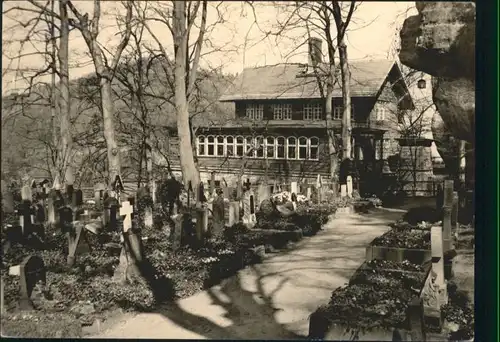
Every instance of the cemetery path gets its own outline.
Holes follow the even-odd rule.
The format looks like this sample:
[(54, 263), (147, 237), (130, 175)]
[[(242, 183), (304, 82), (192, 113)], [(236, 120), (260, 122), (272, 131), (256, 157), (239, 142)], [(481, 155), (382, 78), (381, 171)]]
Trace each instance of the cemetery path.
[(221, 284), (189, 297), (167, 305), (156, 312), (125, 316), (121, 322), (114, 325), (95, 337), (128, 338), (231, 339), (281, 339), (304, 338), (308, 336), (309, 315), (321, 305), (327, 303), (334, 289), (347, 283), (348, 279), (365, 259), (365, 247), (371, 240), (389, 230), (387, 224), (401, 218), (402, 210), (377, 209), (368, 214), (355, 214), (331, 218), (322, 231), (313, 237), (303, 239), (290, 249), (266, 256), (264, 263), (245, 268)]

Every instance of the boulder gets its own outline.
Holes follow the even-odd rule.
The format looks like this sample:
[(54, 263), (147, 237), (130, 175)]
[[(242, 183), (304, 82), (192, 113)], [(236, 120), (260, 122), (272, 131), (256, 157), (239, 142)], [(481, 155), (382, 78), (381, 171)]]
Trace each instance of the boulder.
[(400, 32), (401, 40), (401, 49), (399, 56), (402, 63), (412, 68), (432, 75), (433, 97), (434, 102), (447, 128), (456, 138), (472, 142), (474, 141), (475, 110), (475, 2), (416, 2), (417, 14), (406, 19)]

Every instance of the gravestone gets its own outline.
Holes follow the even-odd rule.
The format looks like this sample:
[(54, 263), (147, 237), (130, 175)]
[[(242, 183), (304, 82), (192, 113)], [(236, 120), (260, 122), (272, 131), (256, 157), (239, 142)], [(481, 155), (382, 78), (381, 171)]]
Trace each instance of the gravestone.
[(431, 245), (432, 265), (431, 272), (422, 291), (422, 296), (427, 315), (436, 319), (441, 323), (441, 315), (440, 310), (441, 306), (448, 303), (447, 288), (444, 272), (444, 261), (442, 228), (439, 226), (431, 226)]
[(45, 265), (43, 259), (38, 256), (27, 256), (20, 265), (20, 310), (29, 310), (33, 309), (33, 304), (31, 300), (31, 296), (34, 289), (38, 282), (42, 282), (44, 286), (46, 283), (46, 272)]
[(172, 247), (174, 251), (178, 250), (182, 245), (183, 225), (184, 219), (184, 215), (182, 214), (176, 214), (171, 217), (174, 223), (174, 228), (172, 234)]
[(73, 224), (73, 210), (68, 206), (63, 206), (63, 207), (59, 209), (59, 226), (61, 230), (62, 233), (68, 233), (73, 232), (74, 229)]
[(217, 191), (217, 197), (214, 199), (212, 209), (213, 207), (213, 211), (212, 220), (213, 230), (212, 234), (214, 235), (218, 235), (222, 233), (224, 228), (225, 212), (225, 205), (224, 200), (222, 196), (222, 190), (221, 192), (219, 188)]
[(149, 229), (153, 227), (153, 201), (150, 195), (149, 189), (146, 187), (142, 187), (138, 189), (136, 196), (137, 200), (137, 204), (136, 209), (137, 207), (138, 216), (143, 223), (145, 227)]
[(346, 179), (346, 193), (348, 197), (352, 197), (353, 191), (353, 183), (352, 176), (348, 175)]
[(443, 222), (442, 220), (443, 227), (443, 246), (444, 252), (446, 252), (452, 249), (452, 225), (451, 227), (452, 221), (451, 223), (452, 215), (452, 207), (447, 206), (443, 206)]
[(33, 226), (35, 222), (35, 217), (33, 209), (30, 202), (25, 200), (19, 206), (18, 212), (19, 218), (19, 224), (22, 228), (22, 230), (23, 236), (27, 236), (33, 232)]
[(123, 220), (123, 232), (125, 233), (130, 229), (132, 228), (132, 218), (133, 208), (128, 201), (124, 201), (126, 202), (122, 202), (122, 204), (120, 208), (120, 216), (125, 216)]
[(459, 227), (459, 222), (458, 218), (459, 212), (459, 197), (458, 192), (454, 191), (453, 194), (453, 200), (451, 216), (451, 220), (452, 230), (455, 229), (455, 231), (457, 231)]
[(21, 197), (23, 201), (27, 201), (31, 202), (32, 200), (32, 189), (30, 186), (26, 185), (22, 187), (21, 192)]
[(205, 206), (201, 206), (196, 209), (196, 236), (197, 240), (201, 243), (202, 242), (204, 237), (208, 230), (208, 211), (206, 207)]
[(298, 194), (298, 183), (296, 182), (291, 182), (290, 189), (292, 194)]
[(311, 200), (312, 196), (312, 189), (309, 185), (306, 190), (306, 196), (308, 200)]
[(230, 227), (239, 222), (240, 218), (239, 216), (240, 204), (238, 201), (233, 201), (229, 202), (229, 207), (228, 226)]
[(347, 196), (347, 185), (345, 184), (341, 184), (341, 198), (343, 198)]
[(74, 222), (74, 230), (68, 234), (68, 250), (67, 263), (69, 267), (73, 266), (76, 260), (76, 254), (85, 254), (90, 252), (90, 246), (87, 239), (86, 235), (86, 231), (84, 228), (84, 222)]
[(210, 188), (210, 196), (214, 196), (215, 194), (215, 173), (213, 172), (211, 173)]
[(260, 206), (260, 203), (265, 200), (269, 198), (270, 198), (270, 192), (269, 185), (264, 183), (260, 183), (262, 184), (259, 184), (257, 192), (258, 201), (257, 206)]
[(114, 197), (112, 196), (108, 196), (104, 201), (103, 223), (105, 227), (111, 231), (116, 231), (117, 229), (118, 222), (117, 221), (117, 216), (118, 212), (119, 204), (118, 200)]
[(223, 197), (229, 200), (231, 197), (231, 193), (230, 191), (231, 189), (227, 187), (223, 187)]
[(252, 190), (247, 190), (244, 195), (243, 202), (243, 223), (249, 227), (249, 228), (253, 228), (254, 227), (256, 223), (255, 204), (255, 196)]
[(55, 207), (57, 199), (57, 195), (56, 190), (52, 189), (49, 192), (47, 202), (47, 221), (49, 225), (55, 225), (57, 221), (56, 216), (56, 207)]

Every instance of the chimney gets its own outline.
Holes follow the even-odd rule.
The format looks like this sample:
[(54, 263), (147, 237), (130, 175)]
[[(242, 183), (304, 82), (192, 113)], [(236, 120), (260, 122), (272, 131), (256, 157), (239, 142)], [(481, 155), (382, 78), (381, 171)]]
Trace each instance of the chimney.
[(317, 65), (318, 63), (322, 63), (322, 41), (320, 38), (310, 37), (308, 43), (308, 47), (309, 65)]

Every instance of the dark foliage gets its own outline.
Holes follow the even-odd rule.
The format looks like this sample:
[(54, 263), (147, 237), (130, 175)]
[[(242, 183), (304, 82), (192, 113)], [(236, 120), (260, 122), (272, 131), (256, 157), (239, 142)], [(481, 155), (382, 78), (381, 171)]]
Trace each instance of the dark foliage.
[(416, 249), (430, 249), (430, 232), (421, 230), (404, 230), (404, 231), (392, 229), (380, 236), (374, 239), (371, 244), (373, 246), (380, 246), (401, 248)]

